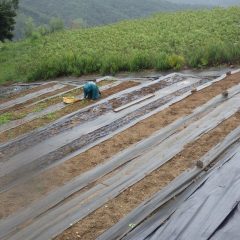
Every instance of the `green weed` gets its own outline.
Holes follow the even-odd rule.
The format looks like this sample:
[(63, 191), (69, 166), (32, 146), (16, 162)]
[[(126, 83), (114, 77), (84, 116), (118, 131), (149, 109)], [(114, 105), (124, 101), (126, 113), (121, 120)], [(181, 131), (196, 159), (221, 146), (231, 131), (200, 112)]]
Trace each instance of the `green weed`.
[(48, 120), (54, 121), (55, 120), (57, 115), (55, 114), (57, 113), (50, 113), (48, 114), (47, 114), (44, 118)]
[(43, 111), (45, 108), (45, 104), (40, 104), (36, 106), (35, 106), (32, 111), (32, 112), (37, 113)]
[(12, 119), (12, 115), (8, 113), (3, 113), (5, 114), (0, 115), (0, 125), (2, 125), (7, 123), (11, 121)]

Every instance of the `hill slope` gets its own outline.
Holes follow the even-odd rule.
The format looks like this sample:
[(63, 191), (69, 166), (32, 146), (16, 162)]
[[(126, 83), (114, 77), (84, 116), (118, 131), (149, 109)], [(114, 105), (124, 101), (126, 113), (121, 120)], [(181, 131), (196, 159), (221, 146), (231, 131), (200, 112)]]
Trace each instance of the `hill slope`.
[(222, 6), (226, 7), (227, 6), (240, 5), (240, 0), (169, 0), (172, 2), (180, 4), (182, 3), (185, 4), (202, 4), (211, 5)]
[(67, 75), (78, 75), (95, 72), (106, 73), (114, 73), (120, 71), (136, 71), (142, 69), (150, 69), (155, 68), (159, 70), (164, 70), (173, 68), (178, 69), (186, 65), (192, 67), (211, 66), (217, 64), (239, 62), (240, 58), (240, 8), (236, 8), (207, 10), (157, 14), (147, 19), (126, 21), (107, 26), (78, 30), (69, 30), (57, 33), (34, 40), (29, 39), (21, 42), (13, 43), (7, 43), (0, 45), (0, 81), (15, 80), (31, 80), (44, 79)]
[(134, 18), (146, 16), (154, 12), (163, 11), (174, 11), (174, 10), (190, 8), (189, 6), (185, 5), (181, 5), (164, 0), (147, 0), (147, 4), (145, 0), (67, 0), (69, 1), (61, 0), (21, 0), (20, 3), (20, 12), (26, 14), (24, 15), (30, 16), (39, 23), (48, 21), (48, 18), (57, 16), (63, 19), (68, 26), (72, 20), (78, 19), (82, 19), (86, 24), (91, 26), (112, 23), (121, 20), (130, 18)]

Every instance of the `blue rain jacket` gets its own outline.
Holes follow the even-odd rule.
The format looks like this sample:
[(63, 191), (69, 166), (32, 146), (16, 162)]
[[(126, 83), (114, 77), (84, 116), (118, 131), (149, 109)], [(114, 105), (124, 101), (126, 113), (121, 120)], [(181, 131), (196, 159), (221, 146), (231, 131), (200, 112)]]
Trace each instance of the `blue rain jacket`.
[(98, 86), (93, 82), (89, 82), (83, 85), (85, 86), (83, 86), (84, 92), (84, 98), (92, 99), (95, 100), (99, 98), (100, 98), (100, 92)]

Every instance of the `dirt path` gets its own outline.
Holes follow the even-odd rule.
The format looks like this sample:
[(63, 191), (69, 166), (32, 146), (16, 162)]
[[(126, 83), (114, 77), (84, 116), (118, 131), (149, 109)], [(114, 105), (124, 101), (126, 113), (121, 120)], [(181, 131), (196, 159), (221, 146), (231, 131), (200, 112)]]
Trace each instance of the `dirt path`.
[(198, 140), (186, 146), (184, 150), (173, 158), (163, 166), (156, 170), (139, 182), (126, 190), (117, 197), (110, 201), (93, 213), (67, 230), (55, 239), (59, 240), (74, 239), (87, 239), (89, 240), (94, 239), (112, 226), (141, 203), (149, 198), (159, 191), (187, 169), (196, 164), (197, 160), (210, 150), (214, 146), (220, 142), (233, 130), (239, 126), (240, 118), (240, 113), (237, 114), (225, 121), (213, 130), (203, 136)]
[[(129, 146), (142, 140), (143, 139), (148, 137), (156, 131), (171, 123), (179, 118), (189, 114), (197, 107), (205, 103), (209, 100), (223, 91), (240, 82), (239, 78), (240, 74), (231, 76), (221, 82), (219, 82), (199, 92), (195, 93), (189, 97), (178, 103), (173, 105), (167, 109), (141, 122), (121, 133), (106, 141), (71, 159), (60, 165), (45, 172), (34, 178), (29, 182), (6, 193), (1, 196), (2, 204), (1, 211), (1, 215), (5, 217), (6, 216), (20, 208), (26, 206), (36, 199), (37, 199), (44, 195), (58, 186), (62, 186), (65, 182), (69, 181), (73, 178), (80, 175), (85, 172), (106, 161), (111, 157)], [(18, 199), (14, 198), (17, 194)]]

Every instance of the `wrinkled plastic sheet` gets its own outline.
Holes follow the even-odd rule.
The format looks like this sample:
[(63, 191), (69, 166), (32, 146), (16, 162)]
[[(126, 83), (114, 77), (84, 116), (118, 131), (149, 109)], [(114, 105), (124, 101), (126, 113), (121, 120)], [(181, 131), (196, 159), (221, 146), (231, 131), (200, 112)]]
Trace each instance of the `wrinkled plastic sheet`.
[[(148, 216), (148, 217), (144, 222), (143, 218), (141, 224), (137, 226), (133, 229), (129, 229), (126, 233), (129, 233), (125, 237), (117, 239), (130, 240), (145, 240), (157, 230), (160, 226), (166, 222), (169, 218), (176, 210), (179, 207), (195, 192), (203, 185), (214, 172), (213, 170), (219, 168), (231, 159), (239, 150), (240, 146), (240, 142), (238, 141), (227, 149), (224, 153), (220, 155), (217, 159), (218, 160), (214, 166), (207, 171), (202, 171), (200, 175), (195, 180), (194, 182), (181, 193), (173, 198), (165, 204), (158, 209), (158, 206), (156, 206), (153, 214)], [(175, 185), (179, 185), (179, 180), (176, 179)], [(161, 191), (156, 195), (161, 196)], [(180, 179), (182, 178), (180, 175)], [(191, 178), (191, 171), (190, 176)]]
[(210, 239), (211, 240), (236, 240), (240, 239), (239, 222), (240, 224), (240, 204), (238, 203), (234, 209), (233, 209), (225, 220), (219, 227)]
[[(146, 239), (151, 240), (168, 239), (179, 240), (194, 239), (198, 240), (215, 239), (223, 239), (234, 240), (239, 239), (239, 221), (240, 181), (240, 148), (233, 158), (220, 168), (216, 169), (206, 182), (190, 197), (184, 202), (170, 218), (169, 220), (147, 238)], [(225, 239), (223, 235), (227, 236)]]

